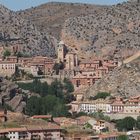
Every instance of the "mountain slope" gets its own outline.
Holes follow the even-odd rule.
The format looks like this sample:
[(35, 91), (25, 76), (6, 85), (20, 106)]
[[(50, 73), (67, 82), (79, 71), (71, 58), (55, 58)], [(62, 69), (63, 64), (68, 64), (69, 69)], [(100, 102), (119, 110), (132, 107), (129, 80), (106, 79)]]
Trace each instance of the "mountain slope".
[(60, 35), (63, 25), (65, 21), (66, 20), (71, 17), (75, 17), (82, 16), (90, 14), (94, 14), (96, 12), (100, 13), (101, 11), (105, 6), (100, 6), (85, 4), (71, 3), (53, 2), (49, 2), (51, 3), (44, 4), (37, 7), (32, 8), (22, 11), (17, 12), (20, 16), (26, 19), (31, 21), (31, 22), (37, 26), (38, 30), (49, 33), (53, 36), (58, 39), (60, 39)]
[(140, 57), (140, 51), (137, 52), (137, 53), (128, 58), (123, 61), (124, 64), (130, 63), (131, 62), (139, 57)]
[(62, 32), (62, 37), (61, 37), (64, 42), (70, 46), (76, 49), (79, 54), (83, 57), (104, 56), (102, 57), (110, 56), (110, 58), (117, 57), (117, 58), (122, 57), (126, 57), (132, 55), (140, 49), (140, 4), (135, 1), (133, 2), (127, 2), (105, 8), (103, 8), (101, 13), (92, 14), (85, 16), (70, 18), (65, 22)]
[(113, 95), (118, 96), (122, 96), (127, 97), (132, 96), (139, 95), (140, 91), (140, 55), (136, 57), (138, 58), (134, 60), (117, 68), (112, 72), (108, 74), (108, 75), (104, 77), (87, 91), (86, 96), (87, 97), (93, 96), (97, 94), (99, 92), (108, 92), (112, 94)]
[(18, 46), (20, 49), (20, 51), (27, 55), (49, 55), (54, 56), (55, 54), (55, 44), (56, 40), (52, 37), (48, 35), (46, 34), (48, 33), (42, 33), (37, 30), (35, 26), (31, 22), (26, 20), (22, 18), (14, 12), (8, 9), (1, 5), (0, 6), (0, 46), (6, 48), (4, 49), (9, 49), (13, 47), (11, 46)]

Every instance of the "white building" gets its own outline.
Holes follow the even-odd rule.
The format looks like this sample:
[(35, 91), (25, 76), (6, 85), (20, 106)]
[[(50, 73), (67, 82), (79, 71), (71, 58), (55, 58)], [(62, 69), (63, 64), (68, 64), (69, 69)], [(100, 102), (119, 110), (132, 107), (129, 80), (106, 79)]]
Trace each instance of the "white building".
[(92, 129), (96, 131), (98, 133), (99, 133), (104, 129), (106, 128), (105, 123), (105, 121), (101, 120), (92, 120), (94, 119), (88, 121), (88, 122), (92, 127)]
[(5, 76), (11, 76), (15, 73), (16, 69), (16, 64), (8, 61), (1, 61), (0, 64), (0, 75)]
[(80, 109), (80, 112), (91, 113), (98, 112), (96, 111), (101, 111), (105, 113), (110, 113), (111, 111), (111, 104), (108, 102), (102, 99), (100, 99), (98, 100), (85, 102), (81, 102), (79, 106), (80, 107), (79, 111)]
[(11, 140), (36, 140), (34, 139), (43, 140), (45, 139), (50, 140), (63, 140), (63, 137), (61, 135), (61, 128), (59, 126), (53, 125), (48, 125), (47, 127), (43, 127), (35, 126), (31, 128), (30, 127), (22, 128), (14, 128), (4, 129), (0, 129), (0, 138), (5, 137), (9, 138)]
[(27, 128), (13, 128), (8, 130), (7, 131), (7, 137), (11, 140), (16, 140), (25, 139), (26, 140), (28, 137), (28, 133), (26, 129)]
[(92, 103), (88, 102), (82, 102), (80, 105), (79, 111), (82, 112), (89, 113), (93, 113), (97, 111), (96, 106), (96, 104), (91, 102)]

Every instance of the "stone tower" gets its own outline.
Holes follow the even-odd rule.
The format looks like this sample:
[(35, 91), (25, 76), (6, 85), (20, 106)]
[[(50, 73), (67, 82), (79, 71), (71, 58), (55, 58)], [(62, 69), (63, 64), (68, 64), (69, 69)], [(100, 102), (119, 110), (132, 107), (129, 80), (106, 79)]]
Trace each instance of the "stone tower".
[(66, 69), (73, 70), (75, 66), (76, 68), (78, 64), (78, 61), (77, 54), (73, 52), (69, 52), (66, 56)]
[(57, 54), (58, 52), (58, 61), (60, 61), (64, 62), (64, 57), (65, 53), (64, 48), (65, 50), (65, 45), (63, 41), (60, 41), (58, 48), (57, 52), (58, 50)]

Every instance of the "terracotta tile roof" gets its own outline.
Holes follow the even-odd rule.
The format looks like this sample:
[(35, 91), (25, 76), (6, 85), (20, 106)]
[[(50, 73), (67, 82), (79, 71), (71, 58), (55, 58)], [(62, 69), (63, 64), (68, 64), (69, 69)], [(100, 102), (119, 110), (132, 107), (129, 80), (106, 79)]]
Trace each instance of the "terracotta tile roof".
[(49, 123), (45, 126), (29, 126), (21, 128), (14, 128), (0, 129), (0, 134), (12, 132), (23, 132), (28, 131), (26, 132), (31, 131), (38, 131), (53, 130), (61, 130), (60, 126), (55, 124)]
[(9, 56), (7, 57), (5, 58), (7, 59), (17, 59), (17, 56)]
[(53, 131), (53, 129), (57, 130), (55, 129), (60, 130), (61, 130), (60, 126), (52, 123), (48, 123), (46, 127), (45, 125), (44, 128), (42, 125), (42, 129), (44, 130), (44, 129), (48, 130), (52, 129)]
[(49, 119), (53, 116), (49, 115), (35, 115), (30, 118), (37, 119)]
[(82, 64), (100, 64), (98, 63), (102, 60), (83, 60), (79, 63)]
[(26, 131), (41, 131), (42, 129), (42, 127), (40, 126), (29, 126), (25, 128), (28, 130)]
[(101, 67), (100, 67), (96, 70), (105, 70), (109, 69), (105, 66)]
[(0, 64), (16, 64), (16, 63), (9, 61), (0, 61)]
[(102, 134), (98, 136), (101, 138), (107, 138), (116, 137), (120, 136), (117, 134)]
[(25, 128), (8, 128), (6, 129), (0, 129), (0, 133), (4, 133), (13, 132), (23, 132), (28, 130)]

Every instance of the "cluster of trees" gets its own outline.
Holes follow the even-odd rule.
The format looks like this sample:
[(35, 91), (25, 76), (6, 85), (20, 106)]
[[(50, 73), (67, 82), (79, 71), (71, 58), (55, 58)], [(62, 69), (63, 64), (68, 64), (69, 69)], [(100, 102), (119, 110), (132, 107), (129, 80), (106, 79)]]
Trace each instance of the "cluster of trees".
[(55, 63), (53, 68), (55, 71), (57, 76), (59, 74), (59, 70), (65, 69), (64, 68), (65, 66), (63, 62), (60, 61), (59, 63)]
[(96, 119), (104, 120), (109, 122), (110, 121), (110, 117), (109, 116), (105, 116), (103, 112), (100, 111), (96, 112), (95, 112), (90, 115)]
[(137, 117), (136, 121), (134, 118), (130, 117), (126, 117), (126, 118), (115, 121), (117, 129), (120, 131), (129, 131), (135, 129), (139, 129), (140, 131), (140, 116), (138, 117)]
[(105, 99), (110, 96), (110, 93), (106, 92), (98, 92), (100, 93), (96, 93), (98, 94), (93, 97), (91, 97), (91, 100), (104, 99)]
[(40, 97), (32, 96), (27, 102), (26, 110), (26, 114), (30, 115), (30, 116), (38, 114), (39, 115), (46, 114), (50, 114), (56, 117), (59, 116), (70, 116), (70, 115), (69, 111), (68, 113), (69, 107), (66, 106), (64, 101), (62, 100), (64, 99), (61, 99), (55, 96), (51, 95), (47, 95), (46, 97)]
[(120, 135), (117, 140), (128, 140), (128, 136), (124, 135)]
[(23, 83), (19, 83), (19, 87), (25, 90), (29, 90), (40, 95), (39, 97), (35, 96), (32, 97), (27, 100), (27, 105), (25, 111), (25, 113), (31, 116), (33, 115), (50, 114), (54, 116), (68, 116), (70, 115), (68, 111), (70, 109), (64, 104), (67, 104), (74, 100), (75, 99), (73, 95), (73, 94), (70, 93), (74, 91), (74, 87), (72, 84), (68, 79), (64, 79), (63, 83), (57, 80), (56, 80), (50, 84), (49, 86), (47, 82), (43, 83), (40, 82), (40, 80), (36, 79), (31, 83), (27, 83), (29, 84)]

